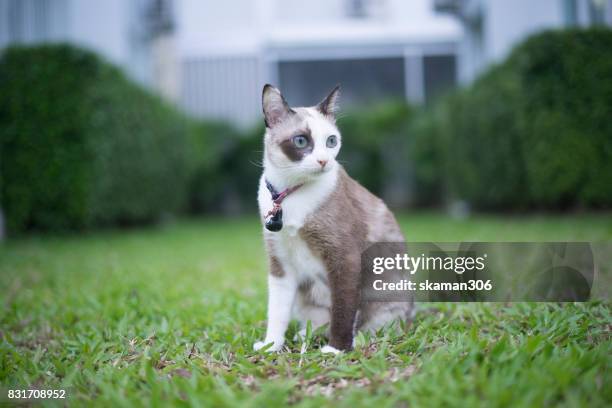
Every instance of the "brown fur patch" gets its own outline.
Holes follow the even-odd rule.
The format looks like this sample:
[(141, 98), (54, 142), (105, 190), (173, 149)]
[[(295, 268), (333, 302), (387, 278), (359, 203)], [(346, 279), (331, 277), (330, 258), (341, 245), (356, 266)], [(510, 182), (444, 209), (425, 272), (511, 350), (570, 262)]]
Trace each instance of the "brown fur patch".
[(307, 280), (305, 281), (300, 283), (298, 287), (298, 290), (301, 294), (308, 302), (312, 303), (314, 301), (311, 297), (310, 299), (311, 292), (314, 282), (311, 280)]
[(283, 277), (285, 274), (284, 270), (279, 260), (274, 256), (270, 256), (270, 274), (276, 277)]
[[(307, 218), (304, 226), (300, 231), (301, 236), (307, 243), (312, 251), (320, 256), (326, 266), (332, 297), (332, 304), (330, 328), (330, 345), (339, 349), (348, 349), (352, 348), (353, 330), (357, 311), (360, 305), (361, 276), (361, 254), (368, 245), (368, 221), (372, 220), (372, 215), (383, 203), (347, 175), (342, 167), (339, 171), (338, 185), (331, 195), (318, 210)], [(399, 229), (396, 224), (392, 230)]]
[(272, 245), (272, 241), (266, 240), (267, 251), (269, 256), (269, 273), (273, 276), (278, 277), (282, 277), (286, 274), (279, 260), (276, 256), (272, 255), (273, 254)]
[[(306, 127), (303, 131), (298, 131), (292, 136), (280, 142), (279, 145), (284, 154), (292, 161), (296, 162), (301, 161), (304, 157), (312, 152), (314, 148), (314, 142), (311, 133), (310, 129)], [(300, 135), (304, 136), (308, 142), (306, 146), (302, 148), (297, 147), (294, 143), (293, 138)]]

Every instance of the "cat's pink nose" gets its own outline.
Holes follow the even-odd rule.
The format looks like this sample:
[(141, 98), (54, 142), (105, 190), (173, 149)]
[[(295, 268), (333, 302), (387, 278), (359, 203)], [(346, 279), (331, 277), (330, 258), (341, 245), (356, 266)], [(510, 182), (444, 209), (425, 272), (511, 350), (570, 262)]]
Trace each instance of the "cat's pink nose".
[(326, 160), (317, 160), (317, 161), (321, 166), (323, 168), (325, 167), (328, 161)]

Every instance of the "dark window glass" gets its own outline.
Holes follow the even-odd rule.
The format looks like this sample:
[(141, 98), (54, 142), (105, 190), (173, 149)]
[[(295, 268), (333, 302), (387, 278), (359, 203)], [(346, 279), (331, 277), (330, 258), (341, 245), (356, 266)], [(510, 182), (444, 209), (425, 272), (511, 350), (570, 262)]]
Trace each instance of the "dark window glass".
[(577, 25), (578, 21), (577, 16), (577, 0), (563, 0), (563, 4), (565, 24), (569, 26), (573, 26)]
[(438, 56), (425, 56), (423, 60), (425, 88), (425, 101), (429, 104), (442, 94), (455, 87), (456, 83), (456, 60), (454, 56), (450, 55), (442, 55)]
[(403, 58), (378, 58), (376, 59), (357, 59), (314, 61), (296, 61), (279, 63), (279, 82), (284, 94), (290, 103), (295, 106), (312, 105), (323, 98), (338, 83), (342, 85), (341, 102), (343, 106), (352, 105), (361, 105), (389, 98), (404, 99), (405, 93)]
[(605, 1), (597, 0), (589, 0), (589, 16), (591, 25), (603, 25), (605, 22), (605, 9), (606, 5)]

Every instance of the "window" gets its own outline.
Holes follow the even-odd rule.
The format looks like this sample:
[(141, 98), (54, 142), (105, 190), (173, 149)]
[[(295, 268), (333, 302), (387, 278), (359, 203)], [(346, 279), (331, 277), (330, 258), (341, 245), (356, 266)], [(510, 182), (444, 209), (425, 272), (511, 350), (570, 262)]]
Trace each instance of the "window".
[(569, 26), (573, 26), (577, 25), (578, 21), (577, 14), (578, 14), (577, 9), (577, 0), (563, 0), (563, 11), (564, 15), (565, 25)]
[(589, 21), (591, 25), (601, 25), (605, 24), (606, 4), (606, 0), (589, 0)]
[(423, 60), (425, 89), (425, 99), (426, 103), (430, 103), (449, 90), (453, 88), (456, 84), (456, 58), (452, 55), (438, 55), (434, 56), (425, 56)]
[(0, 47), (6, 46), (15, 43), (26, 43), (55, 41), (63, 39), (66, 35), (68, 15), (68, 7), (67, 0), (8, 0), (0, 2)]
[(403, 58), (375, 58), (371, 59), (357, 59), (279, 62), (279, 80), (281, 88), (289, 103), (295, 106), (313, 105), (322, 99), (339, 82), (342, 86), (342, 105), (361, 105), (387, 99), (404, 99), (405, 93)]

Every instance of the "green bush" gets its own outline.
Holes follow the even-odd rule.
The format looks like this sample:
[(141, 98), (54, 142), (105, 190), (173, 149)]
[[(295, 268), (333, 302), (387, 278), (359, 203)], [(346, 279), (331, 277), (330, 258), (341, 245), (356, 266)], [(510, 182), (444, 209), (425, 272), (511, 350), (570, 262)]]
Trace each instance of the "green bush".
[(515, 114), (518, 100), (516, 81), (513, 74), (504, 65), (493, 68), (473, 85), (471, 89), (460, 91), (445, 101), (448, 118), (444, 131), (448, 138), (445, 143), (448, 150), (444, 156), (447, 161), (445, 169), (448, 179), (448, 193), (451, 198), (465, 199), (481, 208), (498, 209), (510, 206), (517, 208), (525, 205), (524, 167)]
[(612, 31), (599, 29), (544, 32), (534, 36), (518, 46), (504, 62), (490, 69), (470, 86), (449, 96), (415, 122), (411, 128), (413, 150), (418, 188), (440, 195), (437, 200), (464, 199), (480, 209), (514, 209), (533, 208), (560, 209), (579, 206), (608, 207), (612, 205), (612, 94)]
[(448, 131), (442, 130), (442, 125), (446, 123), (446, 105), (439, 103), (427, 110), (418, 111), (414, 116), (414, 120), (409, 125), (409, 138), (407, 158), (413, 163), (413, 190), (415, 194), (413, 204), (417, 206), (438, 206), (441, 202), (441, 197), (446, 196), (446, 182), (444, 165), (449, 161), (445, 156), (448, 152), (444, 138)]
[(201, 123), (196, 134), (195, 151), (201, 151), (197, 156), (198, 165), (192, 177), (190, 194), (191, 212), (196, 213), (210, 212), (232, 214), (248, 211), (255, 211), (257, 203), (256, 196), (261, 169), (264, 130), (262, 125), (247, 131), (239, 131), (224, 123)]
[(92, 53), (66, 45), (53, 45), (28, 48), (8, 48), (0, 58), (0, 156), (1, 198), (9, 232), (16, 233), (32, 229), (51, 230), (80, 229), (96, 225), (135, 223), (152, 221), (167, 213), (174, 213), (184, 205), (189, 171), (189, 123), (179, 114), (160, 100), (127, 80), (118, 69), (102, 61)]
[[(261, 126), (244, 133), (224, 123), (190, 121), (157, 98), (130, 82), (118, 70), (87, 51), (58, 45), (7, 49), (0, 59), (0, 196), (9, 231), (80, 229), (94, 226), (149, 222), (187, 207), (193, 213), (254, 211), (263, 147)], [(468, 88), (459, 90), (421, 112), (403, 103), (391, 103), (343, 113), (337, 121), (345, 140), (339, 158), (353, 177), (394, 206), (435, 205), (451, 199), (465, 199), (478, 209), (557, 209), (582, 207), (609, 208), (612, 204), (612, 56), (612, 30), (593, 29), (544, 32), (520, 44), (504, 62), (491, 68)]]
[(404, 205), (411, 201), (411, 194), (412, 190), (411, 179), (412, 166), (405, 156), (408, 140), (408, 126), (413, 116), (413, 109), (408, 105), (402, 102), (389, 102), (357, 111), (348, 111), (338, 119), (337, 124), (342, 134), (343, 140), (342, 149), (337, 159), (347, 168), (348, 173), (371, 191), (384, 197), (393, 206), (399, 206)]
[(522, 104), (518, 118), (530, 196), (535, 204), (548, 207), (575, 205), (604, 207), (612, 205), (612, 55), (612, 29), (592, 29), (550, 32), (532, 37), (515, 50), (508, 63), (514, 66), (519, 75), (522, 94)]
[(234, 151), (242, 136), (240, 132), (223, 122), (200, 122), (195, 126), (191, 136), (192, 155), (194, 164), (190, 179), (189, 194), (189, 209), (191, 213), (196, 214), (221, 211), (225, 201), (225, 190), (228, 183), (227, 177), (231, 176), (231, 171), (228, 173), (221, 170), (222, 165), (230, 156), (235, 155)]

